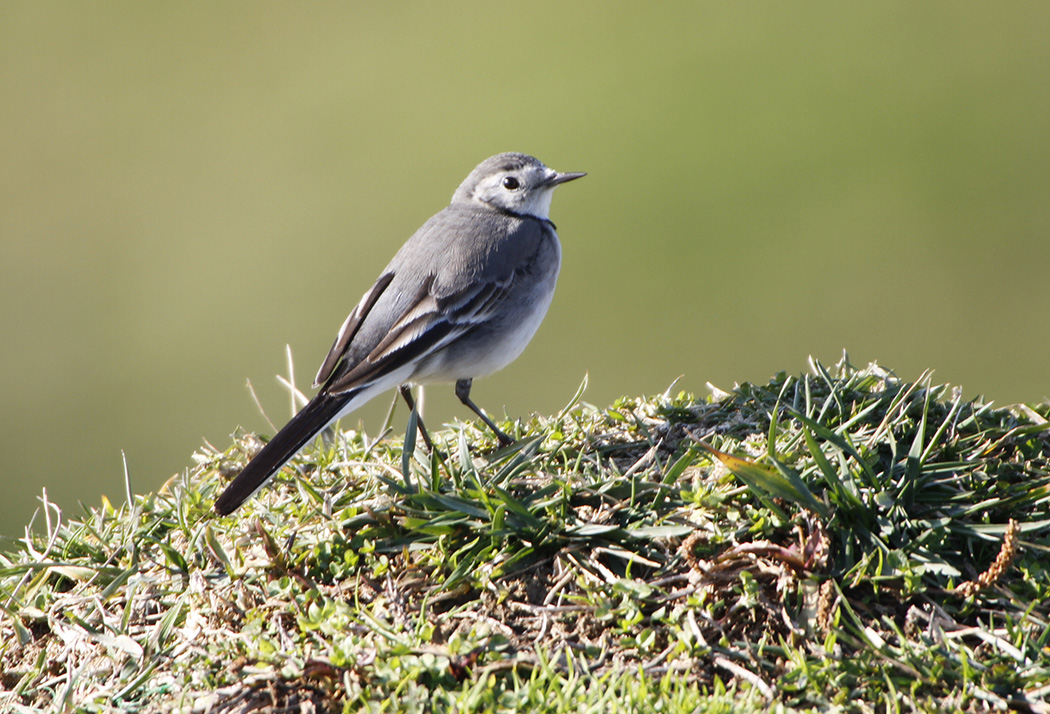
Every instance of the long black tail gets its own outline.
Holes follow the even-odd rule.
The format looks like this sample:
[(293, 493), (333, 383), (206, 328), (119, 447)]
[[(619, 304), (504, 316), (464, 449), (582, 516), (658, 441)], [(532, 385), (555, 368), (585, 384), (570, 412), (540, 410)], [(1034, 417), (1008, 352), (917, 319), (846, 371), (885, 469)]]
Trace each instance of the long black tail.
[(351, 393), (334, 396), (319, 394), (291, 419), (246, 466), (214, 503), (214, 510), (220, 515), (226, 515), (234, 511), (258, 489), (301, 449), (317, 436), (355, 395)]

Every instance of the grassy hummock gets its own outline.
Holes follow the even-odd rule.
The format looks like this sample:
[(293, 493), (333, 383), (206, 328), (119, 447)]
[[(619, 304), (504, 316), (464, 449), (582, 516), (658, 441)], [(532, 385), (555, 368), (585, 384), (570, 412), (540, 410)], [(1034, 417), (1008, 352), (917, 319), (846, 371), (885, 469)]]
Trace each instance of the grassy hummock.
[(929, 378), (906, 382), (876, 365), (854, 369), (846, 359), (830, 370), (814, 361), (810, 375), (777, 377), (699, 399), (685, 393), (626, 399), (601, 410), (575, 399), (557, 415), (501, 425), (519, 439), (504, 450), (474, 424), (455, 424), (433, 435), (438, 451), (429, 454), (409, 431), (408, 443), (347, 432), (305, 450), (252, 500), (230, 517), (215, 518), (210, 504), (258, 445), (256, 437), (240, 434), (226, 450), (202, 449), (196, 467), (127, 505), (102, 504), (72, 519), (44, 498), (35, 528), (0, 556), (0, 711), (287, 711), (676, 712), (800, 710), (885, 711), (1050, 710), (1050, 469), (1049, 406), (993, 408)]

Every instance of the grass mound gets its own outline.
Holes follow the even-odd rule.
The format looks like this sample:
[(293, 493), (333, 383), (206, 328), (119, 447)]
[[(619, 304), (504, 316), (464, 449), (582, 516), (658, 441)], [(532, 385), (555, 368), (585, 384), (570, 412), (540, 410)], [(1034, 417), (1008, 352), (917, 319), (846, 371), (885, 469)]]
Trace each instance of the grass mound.
[(687, 394), (621, 400), (604, 410), (573, 400), (561, 413), (516, 425), (518, 443), (501, 450), (471, 423), (435, 432), (436, 452), (389, 440), (373, 442), (352, 431), (305, 451), (254, 499), (231, 517), (216, 519), (209, 504), (259, 444), (243, 435), (224, 451), (204, 449), (193, 470), (121, 508), (108, 503), (70, 520), (44, 499), (42, 533), (30, 532), (0, 556), (0, 708), (6, 711), (361, 711), (754, 711), (837, 708), (857, 711), (1025, 709), (1050, 712), (1050, 575), (1046, 572), (1050, 529), (1049, 406), (993, 409), (923, 376), (907, 383), (875, 365), (860, 369), (841, 364), (721, 392), (701, 401)]

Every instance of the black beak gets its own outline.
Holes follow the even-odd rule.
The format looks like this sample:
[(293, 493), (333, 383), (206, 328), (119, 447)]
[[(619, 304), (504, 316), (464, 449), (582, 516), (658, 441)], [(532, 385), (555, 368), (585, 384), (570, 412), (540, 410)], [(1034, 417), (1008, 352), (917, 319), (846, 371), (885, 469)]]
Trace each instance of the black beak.
[(585, 172), (568, 172), (564, 173), (556, 173), (547, 181), (547, 185), (554, 186), (580, 178), (587, 175)]

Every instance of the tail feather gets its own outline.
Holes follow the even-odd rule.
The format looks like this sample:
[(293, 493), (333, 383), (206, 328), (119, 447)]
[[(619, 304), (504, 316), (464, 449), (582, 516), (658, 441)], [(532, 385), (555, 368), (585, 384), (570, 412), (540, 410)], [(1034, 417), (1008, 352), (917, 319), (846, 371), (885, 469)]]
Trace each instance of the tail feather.
[(289, 460), (301, 449), (315, 438), (340, 412), (355, 395), (349, 394), (334, 396), (319, 394), (291, 419), (263, 448), (228, 486), (215, 502), (214, 509), (219, 515), (227, 515), (235, 510), (264, 484)]

